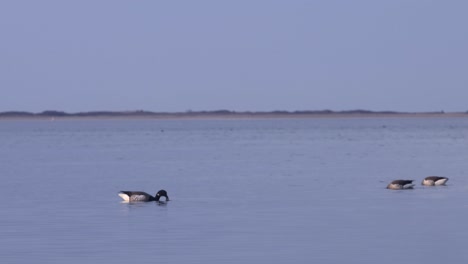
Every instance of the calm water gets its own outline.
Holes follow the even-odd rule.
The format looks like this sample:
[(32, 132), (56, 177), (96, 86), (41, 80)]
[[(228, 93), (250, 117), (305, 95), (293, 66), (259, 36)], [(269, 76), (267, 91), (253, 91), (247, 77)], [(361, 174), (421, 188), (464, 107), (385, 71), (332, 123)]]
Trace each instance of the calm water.
[[(3, 201), (0, 206), (0, 258), (3, 263), (128, 263), (134, 261), (169, 263), (456, 263), (467, 263), (468, 257), (468, 119), (370, 118), (364, 119), (215, 120), (87, 120), (49, 121), (0, 121), (0, 173)], [(152, 203), (124, 204), (116, 194), (121, 190), (141, 190), (153, 194), (163, 188), (167, 190), (172, 201), (165, 205)], [(416, 190), (392, 191), (384, 189), (388, 181), (401, 178), (417, 180)], [(423, 187), (419, 185), (422, 178), (431, 175), (442, 175), (450, 178), (446, 187)]]

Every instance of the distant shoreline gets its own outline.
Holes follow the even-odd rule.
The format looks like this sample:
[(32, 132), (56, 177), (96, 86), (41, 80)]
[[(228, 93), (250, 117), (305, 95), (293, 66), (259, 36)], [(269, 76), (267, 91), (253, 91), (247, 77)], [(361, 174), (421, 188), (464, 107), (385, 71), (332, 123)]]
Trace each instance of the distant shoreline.
[(139, 111), (95, 111), (89, 112), (69, 113), (58, 111), (47, 111), (36, 113), (16, 111), (0, 112), (0, 120), (23, 119), (53, 120), (58, 119), (251, 119), (266, 118), (270, 119), (279, 118), (376, 118), (417, 117), (421, 118), (428, 117), (434, 118), (455, 117), (468, 117), (468, 112), (405, 112), (383, 111), (354, 110), (346, 111), (333, 111), (329, 110), (311, 111), (280, 111), (258, 112), (240, 112), (225, 110), (220, 110), (216, 111), (198, 111), (176, 112), (161, 112)]

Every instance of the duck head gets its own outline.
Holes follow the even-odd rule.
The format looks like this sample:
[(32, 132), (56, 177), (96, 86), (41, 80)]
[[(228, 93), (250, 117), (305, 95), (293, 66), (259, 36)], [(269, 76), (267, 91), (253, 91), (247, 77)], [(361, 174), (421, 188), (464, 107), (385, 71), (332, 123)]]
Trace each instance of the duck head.
[(165, 190), (161, 190), (157, 192), (155, 196), (155, 200), (158, 201), (159, 201), (161, 197), (165, 197), (166, 201), (169, 201), (169, 198), (166, 191)]

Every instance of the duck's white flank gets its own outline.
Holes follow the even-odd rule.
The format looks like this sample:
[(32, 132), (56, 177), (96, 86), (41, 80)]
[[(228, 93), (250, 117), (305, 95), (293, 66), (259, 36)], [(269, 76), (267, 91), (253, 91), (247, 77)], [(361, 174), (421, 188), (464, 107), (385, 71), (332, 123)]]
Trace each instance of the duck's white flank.
[(124, 201), (129, 202), (130, 199), (128, 198), (130, 198), (127, 194), (123, 193), (118, 193), (118, 194)]
[(441, 179), (434, 182), (436, 183), (433, 183), (437, 186), (438, 185), (444, 185), (448, 179), (447, 178), (443, 178), (445, 179)]
[(411, 184), (407, 184), (403, 186), (403, 189), (410, 189), (414, 187), (416, 185), (412, 183)]
[(147, 197), (144, 195), (137, 195), (133, 194), (132, 196), (131, 194), (130, 201), (133, 202), (147, 201)]

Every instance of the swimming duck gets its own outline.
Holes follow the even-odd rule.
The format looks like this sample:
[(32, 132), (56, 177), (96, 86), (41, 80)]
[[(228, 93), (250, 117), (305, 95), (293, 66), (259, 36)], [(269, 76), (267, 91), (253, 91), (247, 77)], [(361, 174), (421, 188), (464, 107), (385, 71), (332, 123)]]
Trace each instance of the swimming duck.
[(413, 180), (395, 180), (388, 184), (387, 189), (398, 190), (409, 189), (413, 189), (414, 183), (413, 185)]
[(125, 201), (128, 202), (144, 202), (155, 201), (159, 202), (159, 201), (161, 197), (165, 197), (166, 201), (170, 201), (166, 191), (164, 190), (159, 190), (154, 197), (152, 196), (147, 193), (139, 191), (122, 191), (117, 194)]
[(445, 185), (445, 184), (448, 180), (448, 178), (447, 177), (435, 176), (428, 176), (422, 181), (422, 185), (429, 186), (434, 186)]

